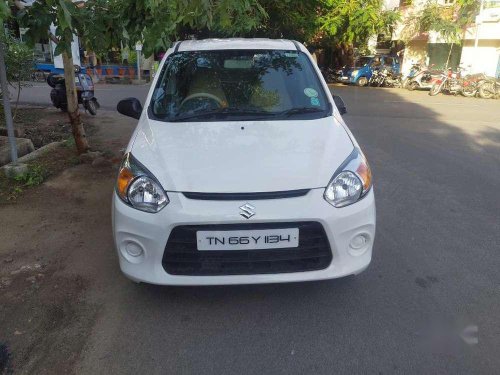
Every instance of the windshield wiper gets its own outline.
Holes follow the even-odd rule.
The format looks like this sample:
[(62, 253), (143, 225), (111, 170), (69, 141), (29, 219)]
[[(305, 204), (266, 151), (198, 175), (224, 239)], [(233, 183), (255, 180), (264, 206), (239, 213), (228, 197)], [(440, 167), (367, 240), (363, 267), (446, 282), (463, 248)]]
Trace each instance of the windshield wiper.
[(310, 107), (296, 107), (278, 113), (275, 115), (279, 116), (283, 116), (287, 117), (291, 115), (298, 114), (316, 113), (320, 112), (324, 112), (326, 111), (325, 109)]
[(241, 116), (250, 115), (272, 115), (274, 114), (267, 111), (263, 111), (258, 109), (245, 109), (234, 107), (227, 107), (218, 109), (206, 111), (202, 110), (194, 111), (194, 112), (181, 117), (179, 113), (169, 120), (173, 122), (177, 121), (181, 121), (194, 118), (209, 116), (218, 115), (243, 115)]

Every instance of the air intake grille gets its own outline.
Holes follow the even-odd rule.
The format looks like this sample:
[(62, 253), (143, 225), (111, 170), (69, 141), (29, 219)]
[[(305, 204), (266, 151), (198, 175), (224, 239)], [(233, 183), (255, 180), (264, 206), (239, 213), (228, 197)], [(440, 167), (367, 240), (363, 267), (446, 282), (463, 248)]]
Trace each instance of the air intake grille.
[[(208, 276), (223, 275), (244, 275), (301, 272), (326, 269), (332, 261), (332, 254), (326, 234), (321, 224), (316, 222), (293, 222), (291, 223), (264, 223), (211, 225), (179, 226), (174, 228), (171, 233), (165, 249), (162, 264), (167, 273), (174, 275)], [(225, 230), (242, 230), (288, 228), (299, 227), (299, 247), (278, 249), (252, 250), (197, 251), (196, 235), (196, 231)]]

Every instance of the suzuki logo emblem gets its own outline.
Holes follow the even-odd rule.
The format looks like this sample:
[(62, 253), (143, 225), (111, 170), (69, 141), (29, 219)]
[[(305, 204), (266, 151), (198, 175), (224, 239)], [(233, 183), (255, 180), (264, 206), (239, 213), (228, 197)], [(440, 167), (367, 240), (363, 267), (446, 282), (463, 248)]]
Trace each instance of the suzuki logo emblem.
[(241, 210), (240, 215), (247, 219), (249, 219), (255, 215), (256, 214), (255, 209), (255, 207), (248, 203), (247, 203), (244, 205), (239, 207)]

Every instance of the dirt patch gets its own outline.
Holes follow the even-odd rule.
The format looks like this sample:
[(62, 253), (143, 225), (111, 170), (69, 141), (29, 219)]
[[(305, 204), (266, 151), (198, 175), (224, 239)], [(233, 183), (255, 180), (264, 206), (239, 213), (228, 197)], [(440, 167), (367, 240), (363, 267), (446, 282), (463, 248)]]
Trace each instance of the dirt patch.
[[(21, 373), (54, 374), (53, 362), (57, 360), (57, 373), (70, 373), (79, 355), (96, 313), (95, 307), (87, 306), (83, 299), (88, 283), (80, 277), (63, 275), (57, 272), (59, 265), (51, 261), (34, 262), (14, 267), (2, 267), (0, 274), (0, 328), (1, 326), (0, 339), (4, 344), (4, 370), (7, 374), (10, 370)], [(4, 263), (10, 258), (5, 258), (0, 261)]]
[(95, 149), (101, 150), (108, 160), (115, 158), (113, 163), (87, 164), (79, 163), (73, 143), (69, 142), (35, 161), (36, 165), (41, 165), (46, 172), (45, 181), (38, 186), (17, 185), (23, 190), (13, 199), (7, 200), (6, 187), (14, 187), (8, 181), (0, 179), (0, 240), (0, 374), (67, 374), (74, 373), (97, 318), (107, 297), (101, 298), (101, 290), (111, 284), (102, 275), (119, 276), (111, 235), (110, 201), (121, 153), (135, 124), (120, 117), (102, 111), (94, 118), (82, 116), (86, 122), (100, 130), (89, 137), (90, 143)]
[[(86, 163), (68, 169), (35, 188), (27, 190), (23, 196), (14, 203), (0, 206), (0, 264), (0, 343), (4, 345), (8, 354), (4, 367), (17, 373), (26, 374), (72, 374), (91, 332), (100, 307), (87, 299), (89, 290), (92, 286), (92, 278), (82, 274), (79, 264), (87, 262), (89, 267), (94, 267), (88, 260), (89, 249), (99, 245), (100, 241), (87, 242), (95, 231), (109, 221), (104, 212), (99, 211), (99, 207), (103, 207), (103, 201), (108, 201), (116, 169), (112, 167), (97, 169)], [(96, 216), (104, 218), (96, 223)], [(98, 180), (92, 184), (92, 179)]]
[[(31, 139), (35, 148), (39, 148), (49, 143), (68, 139), (72, 136), (71, 127), (67, 113), (62, 112), (54, 108), (43, 108), (24, 106), (23, 108), (19, 108), (14, 123), (15, 128), (23, 134), (23, 137)], [(96, 128), (91, 121), (86, 121), (82, 118), (87, 135), (92, 135), (96, 133)]]

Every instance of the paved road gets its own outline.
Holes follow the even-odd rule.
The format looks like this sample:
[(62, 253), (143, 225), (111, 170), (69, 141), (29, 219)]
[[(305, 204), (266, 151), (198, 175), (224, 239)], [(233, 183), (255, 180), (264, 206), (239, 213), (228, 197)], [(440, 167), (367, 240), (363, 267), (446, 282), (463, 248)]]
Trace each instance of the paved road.
[[(111, 110), (115, 110), (118, 102), (122, 99), (128, 97), (137, 97), (143, 104), (149, 89), (149, 84), (139, 85), (125, 85), (103, 84), (97, 84), (95, 87), (95, 95), (99, 102), (102, 109)], [(44, 83), (32, 83), (32, 87), (26, 87), (21, 90), (20, 101), (21, 104), (30, 104), (51, 105), (50, 96), (51, 87)]]
[[(368, 156), (374, 173), (378, 223), (373, 262), (367, 271), (355, 278), (299, 284), (192, 288), (136, 285), (119, 276), (115, 255), (94, 251), (100, 260), (96, 268), (94, 297), (103, 307), (77, 371), (86, 374), (362, 374), (498, 374), (500, 338), (500, 102), (440, 96), (431, 99), (425, 92), (337, 87), (333, 90), (343, 96), (349, 111), (345, 118)], [(110, 107), (126, 90), (120, 87), (99, 95)], [(144, 96), (144, 88), (128, 86), (126, 95)], [(479, 330), (466, 340), (459, 336), (466, 327)]]

